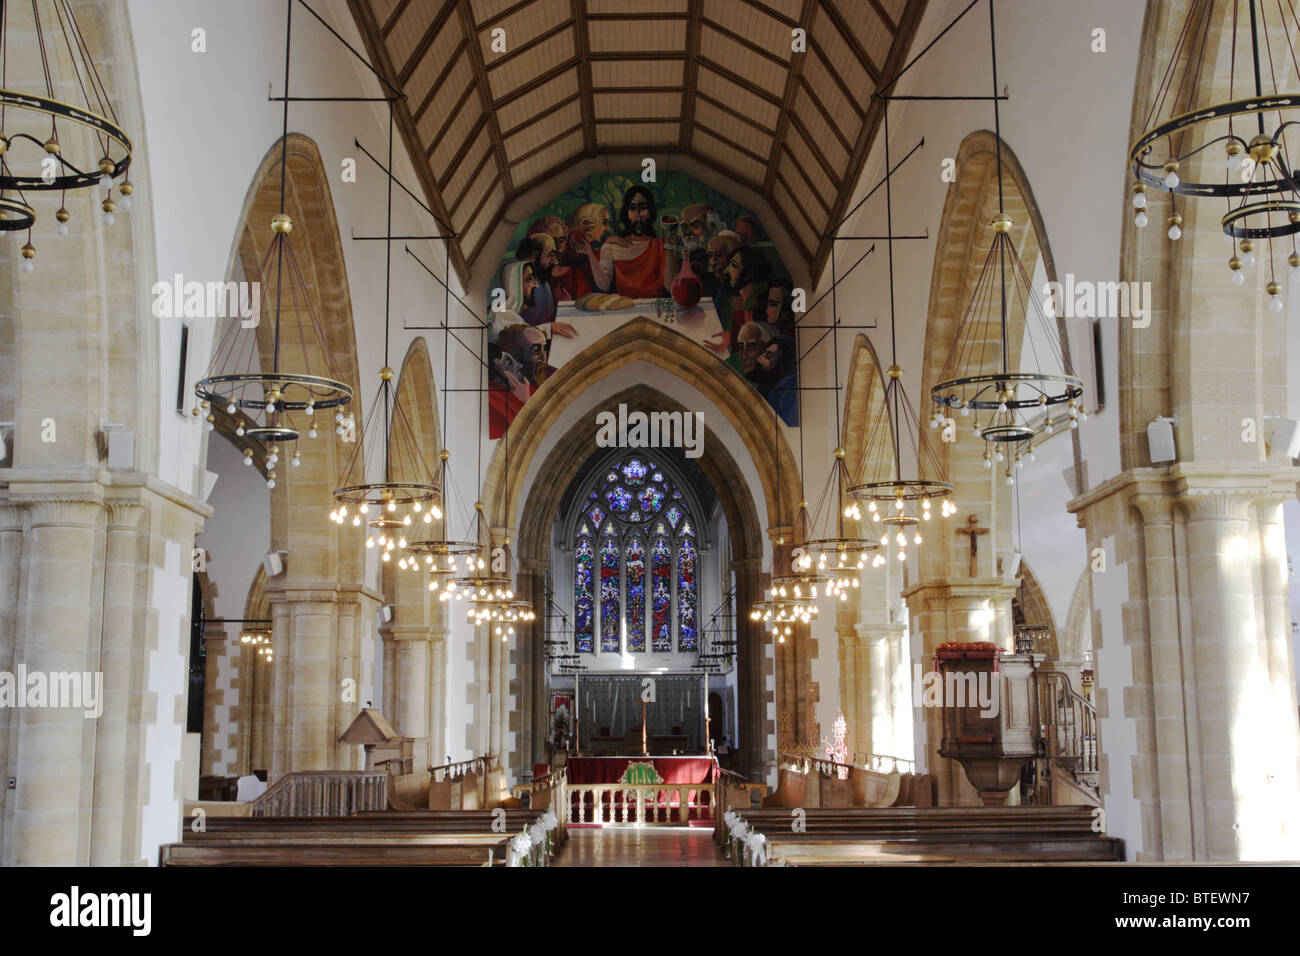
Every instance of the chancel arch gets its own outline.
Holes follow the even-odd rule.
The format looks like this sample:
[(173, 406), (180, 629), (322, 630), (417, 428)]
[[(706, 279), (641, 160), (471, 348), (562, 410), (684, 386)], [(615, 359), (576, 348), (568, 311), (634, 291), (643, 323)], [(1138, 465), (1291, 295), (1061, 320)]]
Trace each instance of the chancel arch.
[[(688, 339), (652, 320), (637, 318), (601, 339), (548, 378), (520, 411), (509, 429), (508, 441), (498, 441), (484, 476), (483, 496), (496, 539), (510, 541), (540, 620), (550, 546), (560, 498), (595, 448), (596, 413), (626, 404), (629, 410), (705, 412), (703, 454), (695, 462), (718, 496), (726, 522), (736, 583), (735, 607), (745, 609), (762, 596), (765, 531), (775, 538), (782, 530), (774, 526), (778, 510), (777, 457), (786, 476), (796, 474), (796, 463), (781, 426), (774, 432), (772, 408), (733, 370), (720, 371), (717, 360)], [(765, 714), (766, 636), (742, 614), (737, 619), (739, 736), (742, 754), (737, 764), (759, 774), (775, 725)], [(535, 692), (542, 684), (540, 635), (535, 627), (533, 637), (520, 642), (514, 659), (519, 682), (510, 686), (520, 723), (515, 744), (519, 747), (541, 746), (537, 727), (545, 726), (544, 703)], [(798, 640), (789, 642), (776, 664), (778, 711), (797, 696), (796, 684), (809, 689), (807, 649)], [(491, 720), (478, 724), (491, 744), (508, 740), (504, 693), (488, 704), (487, 681), (482, 681), (479, 707), (498, 707)], [(485, 646), (477, 665), (495, 681), (504, 680), (505, 662)], [(782, 521), (791, 521), (797, 501), (794, 481), (780, 484)], [(629, 379), (654, 384), (620, 389)], [(520, 753), (511, 760), (516, 767), (531, 763)], [(477, 644), (499, 647), (501, 642), (481, 641)]]

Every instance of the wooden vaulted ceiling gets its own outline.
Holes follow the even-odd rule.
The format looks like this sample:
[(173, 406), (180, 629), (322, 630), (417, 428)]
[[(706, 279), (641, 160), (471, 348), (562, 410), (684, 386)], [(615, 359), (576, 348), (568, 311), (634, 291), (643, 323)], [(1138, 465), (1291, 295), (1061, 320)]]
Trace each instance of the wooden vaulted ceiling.
[[(830, 249), (825, 236), (843, 216), (881, 116), (873, 91), (901, 68), (926, 0), (348, 0), (372, 60), (405, 98), (397, 107), (397, 122), (432, 209), (460, 235), (451, 248), (452, 261), (464, 280), (511, 200), (584, 158), (605, 154), (686, 154), (765, 197), (815, 277)], [(806, 52), (792, 53), (792, 31), (806, 30)]]

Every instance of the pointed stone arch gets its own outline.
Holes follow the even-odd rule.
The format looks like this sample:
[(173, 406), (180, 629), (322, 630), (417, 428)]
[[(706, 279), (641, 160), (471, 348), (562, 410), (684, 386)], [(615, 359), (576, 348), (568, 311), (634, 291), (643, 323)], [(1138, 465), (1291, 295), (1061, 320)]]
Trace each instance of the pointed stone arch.
[[(385, 601), (394, 607), (392, 620), (379, 628), (384, 648), (384, 687), (381, 693), (384, 710), (400, 734), (430, 741), (423, 759), (444, 753), (448, 604), (433, 599), (425, 574), (401, 570), (395, 561), (381, 564), (382, 586)], [(439, 474), (442, 431), (434, 377), (426, 340), (421, 335), (412, 341), (403, 360), (394, 394), (394, 416), (399, 408), (406, 424), (400, 431), (395, 421), (390, 436), (390, 452), (394, 475)], [(423, 525), (413, 539), (442, 535), (446, 518)], [(440, 505), (445, 514), (450, 510), (445, 499)]]
[[(594, 447), (594, 412), (627, 403), (629, 410), (696, 411), (658, 387), (643, 383), (648, 369), (661, 370), (695, 390), (723, 417), (725, 423), (706, 422), (704, 454), (695, 462), (715, 489), (727, 520), (736, 584), (736, 606), (741, 612), (761, 596), (764, 586), (764, 533), (788, 541), (797, 504), (797, 464), (782, 424), (775, 427), (773, 410), (743, 378), (683, 335), (641, 316), (598, 341), (569, 361), (531, 396), (509, 429), (509, 475), (506, 471), (506, 440), (498, 441), (484, 477), (482, 498), (496, 542), (509, 538), (519, 562), (520, 594), (533, 602), (540, 622), (544, 617), (544, 586), (549, 563), (550, 531), (561, 497)], [(766, 715), (770, 701), (806, 720), (806, 701), (818, 693), (811, 676), (812, 645), (806, 631), (785, 645), (775, 664), (776, 694), (766, 689), (765, 680), (775, 667), (765, 653), (766, 634), (738, 613), (741, 759), (748, 772), (758, 775), (774, 757), (768, 744), (776, 725)], [(516, 681), (507, 685), (509, 658), (500, 642), (480, 638), (472, 654), (482, 675), (474, 725), (490, 728), (481, 741), (470, 743), (481, 750), (505, 751), (510, 730), (516, 732), (516, 747), (508, 756), (511, 767), (526, 766), (534, 728), (546, 726), (545, 703), (534, 691), (543, 681), (540, 625), (515, 643)], [(644, 384), (614, 391), (605, 382), (612, 374)], [(736, 436), (732, 444), (724, 436), (728, 431)]]
[[(364, 584), (365, 565), (360, 536), (351, 524), (335, 525), (328, 517), (333, 487), (353, 449), (333, 435), (333, 422), (322, 416), (319, 438), (299, 440), (300, 467), (290, 466), (290, 454), (282, 446), (278, 485), (271, 493), (271, 550), (285, 551), (284, 573), (266, 582), (274, 649), (268, 717), (269, 769), (273, 779), (291, 770), (347, 769), (359, 760), (353, 749), (336, 742), (360, 704), (342, 701), (339, 686), (348, 677), (361, 689), (374, 677), (370, 646), (379, 595)], [(306, 360), (314, 371), (334, 367), (334, 376), (352, 387), (357, 416), (361, 403), (354, 323), (343, 250), (327, 174), (317, 144), (299, 133), (275, 142), (261, 161), (246, 196), (232, 257), (251, 281), (272, 240), (270, 221), (281, 208), (281, 156), (285, 152), (284, 209), (295, 222), (291, 240), (326, 341), (317, 342), (306, 336)], [(281, 299), (281, 342), (296, 342), (311, 327), (306, 315), (287, 295)], [(263, 321), (256, 330), (261, 367), (271, 367), (274, 325)], [(262, 302), (274, 302), (274, 284), (261, 290)]]

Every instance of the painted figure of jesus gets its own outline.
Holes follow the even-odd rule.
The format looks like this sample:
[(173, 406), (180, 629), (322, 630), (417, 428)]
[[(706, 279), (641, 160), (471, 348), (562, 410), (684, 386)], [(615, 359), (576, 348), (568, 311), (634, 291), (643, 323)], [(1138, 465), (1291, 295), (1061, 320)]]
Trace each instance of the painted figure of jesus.
[(586, 242), (578, 247), (588, 258), (595, 283), (601, 290), (639, 299), (663, 297), (672, 280), (670, 259), (661, 240), (655, 234), (656, 206), (652, 194), (644, 186), (634, 185), (626, 191), (620, 216), (620, 234), (606, 239), (597, 255)]

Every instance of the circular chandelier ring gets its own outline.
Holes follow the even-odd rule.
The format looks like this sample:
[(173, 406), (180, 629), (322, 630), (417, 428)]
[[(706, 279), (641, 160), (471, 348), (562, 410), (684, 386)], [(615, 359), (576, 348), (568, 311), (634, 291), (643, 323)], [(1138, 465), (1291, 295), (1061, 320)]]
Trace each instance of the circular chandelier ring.
[[(977, 410), (992, 411), (1000, 410), (1004, 406), (1008, 409), (1027, 409), (1058, 404), (1083, 397), (1083, 381), (1075, 376), (1043, 374), (1028, 372), (989, 373), (947, 380), (932, 386), (931, 397), (933, 403), (949, 407), (964, 407)], [(1005, 385), (1011, 383), (1033, 384), (1035, 383), (1064, 385), (1064, 390), (1058, 394), (1050, 394), (1040, 388), (1039, 395), (1047, 398), (1045, 403), (1037, 398), (978, 398), (992, 385), (1000, 395), (1004, 390)], [(956, 394), (944, 395), (940, 393), (964, 389), (972, 385), (980, 386), (970, 400), (957, 404)]]
[[(298, 386), (308, 390), (308, 398), (303, 400), (284, 397), (277, 401), (277, 411), (302, 411), (310, 404), (316, 409), (325, 409), (349, 404), (352, 397), (351, 388), (342, 382), (321, 376), (293, 373), (264, 374), (260, 373), (234, 373), (208, 377), (197, 382), (194, 389), (198, 397), (214, 403), (227, 404), (234, 403), (238, 408), (263, 410), (268, 402), (264, 398), (243, 398), (217, 391), (217, 387), (223, 385), (253, 384), (262, 386), (264, 392), (274, 390), (284, 391), (287, 386)], [(316, 389), (322, 390), (320, 398), (313, 395)]]
[(1131, 147), (1129, 155), (1135, 174), (1142, 182), (1166, 192), (1197, 196), (1237, 197), (1285, 189), (1294, 189), (1296, 185), (1288, 178), (1260, 183), (1227, 182), (1222, 184), (1197, 183), (1184, 180), (1172, 189), (1165, 185), (1164, 165), (1150, 165), (1143, 161), (1159, 140), (1172, 134), (1208, 124), (1220, 119), (1294, 109), (1300, 109), (1300, 95), (1281, 94), (1257, 96), (1210, 106), (1175, 116), (1144, 133)]
[(804, 547), (809, 550), (819, 554), (831, 555), (838, 554), (856, 554), (873, 553), (881, 549), (878, 541), (861, 538), (828, 538), (826, 539), (815, 539), (805, 542)]
[[(1291, 235), (1300, 232), (1300, 201), (1273, 199), (1266, 201), (1244, 205), (1232, 210), (1221, 218), (1221, 224), (1225, 234), (1238, 238), (1261, 239)], [(1268, 223), (1267, 215), (1275, 212), (1284, 214), (1288, 217), (1285, 222), (1276, 226), (1253, 227), (1246, 225), (1237, 225), (1238, 221), (1257, 215), (1265, 215)]]
[[(35, 223), (35, 211), (29, 206), (15, 199), (7, 197), (0, 197), (0, 215), (4, 216), (0, 221), (0, 231), (18, 231), (30, 229)], [(15, 214), (20, 218), (10, 218), (11, 214)]]
[(284, 426), (246, 427), (244, 434), (246, 438), (267, 443), (296, 441), (300, 436), (300, 432), (295, 428)]
[(479, 553), (482, 547), (476, 543), (465, 541), (458, 541), (427, 539), (419, 541), (410, 542), (404, 550), (409, 553), (427, 555), (438, 557), (454, 557)]
[(850, 486), (846, 492), (850, 497), (863, 500), (890, 501), (902, 500), (907, 501), (946, 497), (953, 493), (954, 486), (947, 482), (913, 479), (905, 480), (870, 482)]
[[(35, 95), (0, 89), (0, 106), (28, 112), (35, 112), (65, 119), (109, 137), (125, 149), (127, 155), (114, 163), (113, 179), (125, 173), (130, 164), (133, 147), (131, 140), (121, 128), (102, 116), (63, 102)], [(42, 191), (77, 189), (96, 185), (104, 174), (97, 166), (93, 171), (50, 177), (0, 175), (0, 188)], [(28, 134), (18, 133), (10, 139), (26, 138), (40, 146), (44, 145)], [(60, 156), (60, 162), (69, 168), (76, 169)]]
[(992, 442), (1017, 443), (1030, 440), (1037, 434), (1035, 430), (1024, 425), (1011, 424), (987, 426), (981, 429), (980, 435), (984, 440)]
[(348, 504), (389, 504), (401, 505), (441, 500), (441, 490), (435, 485), (416, 482), (382, 482), (361, 484), (337, 488), (331, 493), (335, 501)]

